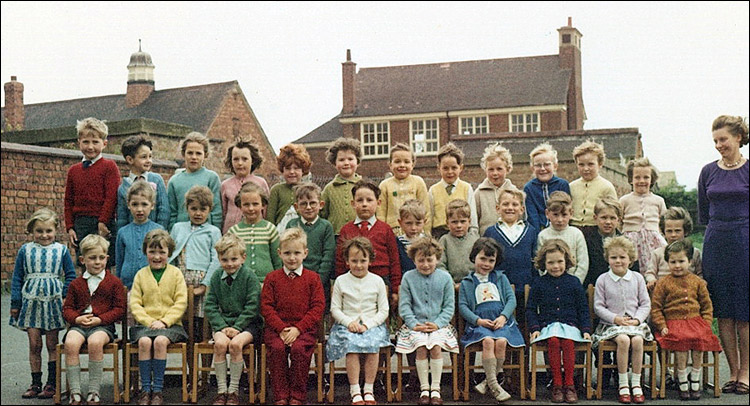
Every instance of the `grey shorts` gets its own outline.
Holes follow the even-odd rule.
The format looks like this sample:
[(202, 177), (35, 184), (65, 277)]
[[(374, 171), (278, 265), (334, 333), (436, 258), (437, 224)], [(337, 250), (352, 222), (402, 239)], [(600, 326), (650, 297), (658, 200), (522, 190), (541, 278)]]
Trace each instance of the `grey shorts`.
[(79, 333), (87, 340), (93, 334), (98, 331), (104, 331), (109, 337), (109, 342), (113, 342), (117, 336), (115, 331), (115, 327), (112, 323), (108, 325), (102, 325), (88, 328), (77, 326), (71, 326), (65, 334), (62, 341), (64, 343), (67, 336), (68, 332), (75, 331)]

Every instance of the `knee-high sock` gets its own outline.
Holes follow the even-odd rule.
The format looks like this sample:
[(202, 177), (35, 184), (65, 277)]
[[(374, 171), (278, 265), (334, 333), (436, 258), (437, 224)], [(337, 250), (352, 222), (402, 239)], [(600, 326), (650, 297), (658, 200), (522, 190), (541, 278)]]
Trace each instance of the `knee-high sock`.
[(100, 390), (102, 378), (103, 366), (103, 360), (97, 361), (93, 361), (89, 360), (89, 387), (88, 391), (89, 393), (93, 392), (99, 394)]
[(244, 361), (240, 361), (236, 362), (230, 361), (229, 371), (230, 373), (230, 382), (228, 390), (228, 393), (237, 393), (239, 388), (239, 382), (242, 374), (242, 370), (244, 365)]
[(561, 366), (562, 368), (560, 349), (560, 340), (556, 337), (552, 337), (547, 340), (548, 347), (548, 351), (550, 367), (553, 379), (553, 385), (558, 387), (562, 386), (562, 379)]
[(153, 383), (152, 392), (162, 392), (164, 384), (164, 378), (167, 359), (152, 359), (153, 371)]
[(141, 390), (145, 392), (151, 392), (152, 386), (152, 372), (153, 368), (152, 359), (146, 360), (139, 360), (139, 371), (141, 383)]
[(489, 387), (492, 385), (497, 384), (497, 372), (496, 368), (497, 366), (497, 362), (495, 358), (484, 359), (483, 357), (482, 361), (482, 365), (484, 369), (488, 386)]
[(429, 359), (424, 359), (422, 360), (416, 359), (415, 364), (420, 385), (420, 390), (424, 391), (428, 391), (430, 389), (429, 380)]
[(225, 359), (221, 361), (215, 361), (214, 364), (216, 374), (217, 384), (217, 393), (221, 394), (222, 393), (227, 393), (227, 383), (226, 379), (227, 375), (227, 363)]
[(72, 394), (76, 393), (81, 394), (81, 372), (80, 364), (74, 365), (66, 365), (67, 375), (70, 393)]
[(430, 389), (433, 391), (440, 391), (440, 387), (442, 374), (443, 370), (443, 359), (442, 357), (435, 359), (430, 358), (429, 365), (430, 365), (430, 369), (432, 380)]
[(48, 363), (48, 377), (47, 382), (48, 384), (52, 384), (54, 387), (56, 384), (56, 361), (51, 361), (49, 362)]

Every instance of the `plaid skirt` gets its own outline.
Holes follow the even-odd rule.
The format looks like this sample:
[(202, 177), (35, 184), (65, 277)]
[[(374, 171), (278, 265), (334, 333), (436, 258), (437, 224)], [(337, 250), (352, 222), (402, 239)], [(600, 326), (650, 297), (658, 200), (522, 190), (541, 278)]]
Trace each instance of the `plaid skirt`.
[(610, 340), (622, 334), (625, 334), (629, 336), (641, 336), (646, 341), (653, 341), (654, 337), (647, 323), (643, 322), (636, 326), (631, 326), (609, 325), (600, 322), (592, 336), (592, 348), (597, 348), (599, 343), (600, 342)]

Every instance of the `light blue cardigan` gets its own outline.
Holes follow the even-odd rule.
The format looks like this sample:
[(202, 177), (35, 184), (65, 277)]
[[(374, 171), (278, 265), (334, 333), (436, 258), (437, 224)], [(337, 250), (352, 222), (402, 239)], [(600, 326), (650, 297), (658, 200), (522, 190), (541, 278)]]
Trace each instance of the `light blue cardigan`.
[(399, 291), (399, 313), (408, 328), (413, 330), (418, 323), (433, 322), (440, 328), (446, 327), (451, 322), (455, 309), (455, 291), (453, 279), (447, 271), (438, 268), (431, 274), (426, 276), (413, 269), (403, 275)]
[(215, 270), (220, 269), (220, 265), (217, 253), (214, 246), (221, 237), (221, 232), (219, 228), (209, 223), (205, 223), (192, 230), (191, 221), (175, 223), (170, 233), (176, 245), (175, 249), (168, 261), (174, 265), (184, 247), (186, 254), (186, 269), (193, 270), (201, 270), (206, 272), (201, 284), (208, 286)]

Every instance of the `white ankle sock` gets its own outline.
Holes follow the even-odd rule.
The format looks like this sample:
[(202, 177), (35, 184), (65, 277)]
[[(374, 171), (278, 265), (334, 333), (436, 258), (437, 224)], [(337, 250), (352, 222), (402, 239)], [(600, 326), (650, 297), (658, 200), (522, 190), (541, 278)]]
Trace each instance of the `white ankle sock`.
[(643, 394), (641, 386), (641, 374), (637, 374), (633, 373), (632, 375), (631, 373), (631, 380), (632, 394), (635, 395), (641, 395)]
[(350, 386), (350, 394), (352, 397), (357, 394), (361, 394), (361, 389), (359, 383), (351, 385)]
[(690, 377), (691, 382), (690, 383), (690, 390), (694, 391), (698, 391), (701, 390), (701, 384), (702, 386), (701, 378), (701, 374), (702, 370), (699, 368), (691, 368)]
[(618, 373), (618, 377), (619, 383), (618, 387), (622, 388), (623, 387), (628, 387), (629, 389), (628, 380), (628, 374), (626, 373)]
[(366, 393), (374, 393), (374, 383), (365, 383), (363, 387), (363, 392)]
[(686, 391), (689, 389), (688, 380), (688, 372), (687, 368), (683, 370), (676, 370), (677, 377), (679, 385), (681, 391)]

